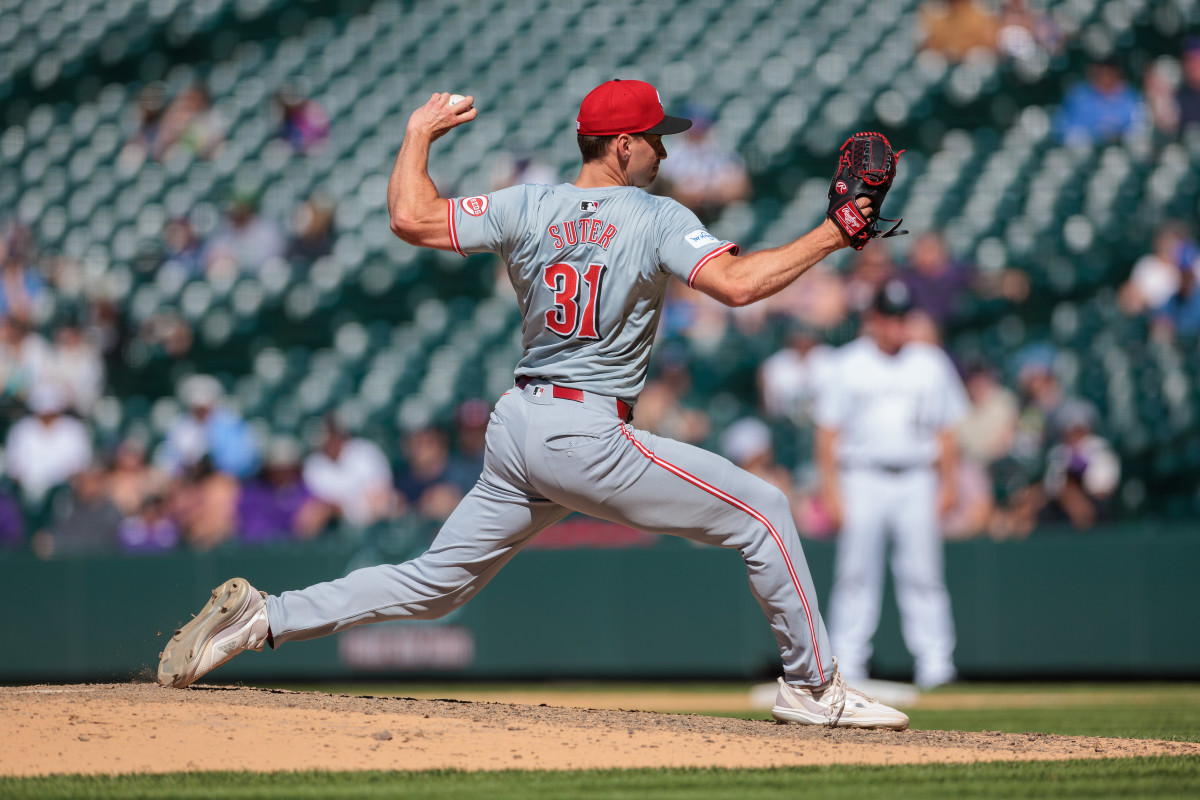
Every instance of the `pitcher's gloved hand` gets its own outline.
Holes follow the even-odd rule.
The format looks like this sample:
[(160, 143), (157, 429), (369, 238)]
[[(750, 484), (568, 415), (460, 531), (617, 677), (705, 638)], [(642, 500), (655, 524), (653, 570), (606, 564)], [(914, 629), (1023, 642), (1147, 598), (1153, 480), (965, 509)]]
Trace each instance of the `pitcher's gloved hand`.
[[(828, 195), (830, 201), (827, 215), (850, 240), (854, 249), (861, 250), (872, 238), (902, 235), (908, 231), (897, 230), (902, 220), (885, 220), (878, 213), (895, 177), (898, 160), (903, 150), (894, 151), (884, 135), (876, 132), (861, 132), (853, 135), (842, 145), (836, 172), (831, 182)], [(870, 211), (865, 215), (855, 202), (858, 197), (870, 198)], [(880, 220), (895, 223), (886, 233), (880, 230), (878, 224)]]

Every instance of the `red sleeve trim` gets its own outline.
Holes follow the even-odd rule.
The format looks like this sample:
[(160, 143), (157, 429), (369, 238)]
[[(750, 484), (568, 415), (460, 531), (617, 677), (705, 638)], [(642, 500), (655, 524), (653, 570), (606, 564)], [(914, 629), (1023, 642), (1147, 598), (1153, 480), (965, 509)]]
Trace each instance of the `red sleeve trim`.
[(459, 245), (455, 223), (454, 206), (454, 199), (448, 199), (448, 228), (450, 241), (453, 248), (460, 256), (466, 257), (466, 255), (461, 249)]
[(726, 252), (731, 252), (736, 256), (739, 251), (739, 246), (733, 243), (729, 243), (705, 255), (695, 266), (688, 277), (687, 284), (689, 288), (692, 288), (696, 277), (702, 268), (714, 258)]

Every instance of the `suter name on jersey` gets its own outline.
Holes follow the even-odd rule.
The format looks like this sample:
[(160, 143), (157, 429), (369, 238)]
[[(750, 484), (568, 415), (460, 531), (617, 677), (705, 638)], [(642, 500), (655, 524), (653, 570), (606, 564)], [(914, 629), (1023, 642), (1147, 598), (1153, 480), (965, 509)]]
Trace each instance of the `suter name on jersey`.
[(555, 248), (560, 250), (566, 247), (584, 243), (596, 244), (606, 250), (617, 231), (616, 227), (597, 218), (569, 220), (549, 225), (548, 232), (554, 243)]

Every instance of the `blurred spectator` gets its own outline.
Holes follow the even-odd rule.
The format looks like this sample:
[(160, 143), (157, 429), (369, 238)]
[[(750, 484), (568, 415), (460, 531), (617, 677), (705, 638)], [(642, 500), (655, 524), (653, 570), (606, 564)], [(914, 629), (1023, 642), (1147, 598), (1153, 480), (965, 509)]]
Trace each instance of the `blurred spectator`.
[(1032, 532), (1045, 501), (1041, 483), (1045, 472), (1044, 459), (1055, 431), (1061, 430), (1060, 416), (1072, 401), (1063, 390), (1053, 370), (1056, 353), (1052, 347), (1036, 344), (1028, 347), (1018, 355), (1017, 385), (1022, 404), (1016, 430), (1008, 455), (992, 463), (991, 471), (997, 492), (997, 506), (989, 526), (989, 534), (996, 539), (1024, 538)]
[(1155, 235), (1152, 252), (1142, 256), (1133, 266), (1128, 281), (1121, 286), (1118, 296), (1120, 307), (1127, 315), (1137, 315), (1164, 306), (1180, 289), (1182, 269), (1195, 269), (1198, 252), (1190, 237), (1185, 223), (1173, 220), (1160, 225)]
[(953, 506), (941, 512), (941, 528), (943, 538), (947, 540), (960, 540), (979, 536), (987, 530), (995, 507), (993, 488), (987, 472), (981, 464), (968, 458), (958, 460), (954, 476), (955, 486)]
[(1019, 61), (1029, 60), (1042, 51), (1053, 56), (1061, 50), (1063, 42), (1062, 31), (1053, 16), (1041, 10), (1030, 9), (1025, 0), (1005, 0), (1001, 9), (1000, 24), (996, 37), (998, 50), (1004, 55)]
[(724, 339), (730, 323), (730, 309), (704, 293), (688, 288), (682, 281), (671, 281), (668, 286), (660, 328), (660, 335), (664, 340), (679, 337), (686, 339), (692, 351), (708, 354), (718, 348)]
[(238, 540), (247, 544), (262, 544), (280, 541), (312, 539), (325, 530), (336, 513), (332, 506), (314, 497), (304, 484), (301, 473), (301, 449), (299, 443), (290, 438), (278, 437), (270, 443), (264, 467), (259, 477), (243, 486), (238, 501)]
[(153, 314), (144, 321), (137, 332), (136, 338), (142, 342), (151, 350), (158, 351), (172, 359), (181, 358), (189, 353), (194, 342), (194, 334), (192, 328), (180, 314), (172, 311)]
[(125, 316), (113, 301), (106, 298), (97, 298), (82, 309), (82, 324), (87, 340), (91, 342), (99, 349), (107, 367), (106, 371), (110, 373), (115, 369), (127, 366), (124, 357), (124, 349), (131, 335)]
[(916, 342), (942, 347), (943, 343), (941, 329), (937, 322), (925, 312), (920, 310), (915, 310), (908, 315), (906, 322), (909, 341)]
[(178, 523), (182, 540), (191, 548), (200, 551), (208, 551), (228, 541), (233, 534), (237, 521), (237, 501), (240, 488), (236, 477), (216, 469), (208, 456), (188, 467), (169, 499), (170, 513)]
[(840, 274), (824, 262), (819, 262), (805, 273), (804, 280), (794, 282), (761, 303), (752, 304), (749, 308), (760, 306), (768, 313), (795, 319), (815, 329), (832, 329), (843, 323), (848, 315), (848, 295), (846, 283)]
[(208, 457), (216, 470), (241, 478), (249, 477), (257, 468), (259, 463), (258, 451), (252, 430), (236, 413), (222, 404), (224, 391), (217, 379), (206, 375), (192, 375), (181, 384), (180, 397), (188, 411), (171, 424), (156, 459), (160, 467), (173, 475), (177, 475)]
[(560, 177), (556, 169), (528, 151), (520, 150), (504, 154), (496, 159), (492, 169), (490, 182), (493, 191), (521, 184), (531, 184), (552, 185), (560, 182)]
[(1053, 348), (1042, 345), (1033, 345), (1026, 348), (1018, 357), (1017, 387), (1021, 401), (1021, 410), (1016, 433), (1010, 453), (1020, 459), (1030, 461), (1040, 458), (1048, 445), (1048, 439), (1054, 424), (1053, 420), (1065, 401), (1065, 394), (1053, 370), (1056, 354)]
[(812, 538), (827, 539), (834, 537), (838, 531), (837, 525), (822, 495), (819, 472), (815, 464), (809, 463), (799, 469), (792, 500), (793, 515), (801, 534)]
[(395, 495), (392, 485), (392, 471), (385, 455), (377, 445), (366, 439), (350, 436), (335, 418), (329, 417), (325, 422), (320, 448), (304, 460), (302, 476), (305, 485), (314, 496), (334, 507), (343, 519), (350, 525), (364, 527), (391, 515), (395, 506)]
[(749, 198), (751, 189), (750, 180), (743, 161), (737, 154), (716, 141), (712, 134), (713, 115), (707, 109), (691, 106), (684, 115), (694, 120), (691, 128), (671, 142), (668, 149), (668, 158), (662, 162), (659, 178), (665, 183), (665, 192), (696, 213), (702, 222), (710, 223), (726, 205)]
[(223, 218), (205, 245), (203, 259), (209, 274), (256, 273), (267, 260), (286, 255), (287, 244), (279, 224), (258, 214), (256, 198), (243, 191), (238, 191), (230, 202)]
[(652, 379), (646, 383), (638, 400), (637, 413), (639, 426), (658, 435), (694, 444), (704, 441), (710, 429), (710, 424), (707, 415), (701, 410), (685, 407), (678, 393), (669, 383)]
[(1176, 95), (1177, 119), (1180, 129), (1186, 130), (1200, 125), (1200, 37), (1191, 37), (1186, 41), (1182, 59), (1182, 79)]
[(910, 249), (907, 267), (900, 276), (910, 290), (915, 309), (927, 315), (941, 328), (962, 313), (964, 304), (970, 295), (973, 268), (968, 265), (954, 262), (951, 258), (939, 233), (929, 232), (917, 237)]
[(160, 143), (161, 124), (166, 108), (166, 87), (162, 82), (156, 81), (146, 85), (139, 93), (134, 110), (136, 130), (123, 147), (118, 157), (119, 162), (132, 173), (148, 158), (159, 159), (166, 148)]
[(0, 316), (14, 318), (26, 324), (36, 321), (41, 312), (47, 289), (45, 281), (30, 262), (31, 238), (26, 230), (19, 226), (14, 226), (4, 235), (0, 237)]
[(178, 545), (180, 537), (179, 526), (171, 516), (166, 498), (160, 495), (150, 495), (136, 513), (123, 519), (118, 530), (118, 538), (121, 549), (128, 553), (149, 552), (163, 552), (173, 549)]
[(1118, 141), (1136, 130), (1145, 120), (1145, 108), (1140, 94), (1126, 82), (1120, 66), (1115, 60), (1096, 61), (1087, 67), (1086, 80), (1068, 90), (1055, 117), (1054, 125), (1061, 142), (1070, 145), (1085, 145)]
[(1173, 137), (1180, 131), (1180, 108), (1178, 104), (1178, 93), (1179, 87), (1174, 79), (1173, 70), (1169, 67), (1164, 67), (1163, 61), (1159, 59), (1147, 66), (1143, 73), (1143, 95), (1145, 99), (1146, 109), (1155, 129), (1163, 135)]
[(173, 264), (184, 270), (187, 275), (194, 276), (202, 273), (204, 264), (202, 257), (203, 244), (196, 235), (188, 217), (179, 217), (168, 222), (164, 230), (163, 239), (164, 248), (163, 259), (164, 264)]
[(139, 95), (136, 108), (136, 131), (120, 152), (119, 161), (127, 170), (134, 171), (148, 159), (164, 160), (175, 147), (201, 158), (212, 157), (223, 143), (223, 127), (211, 107), (211, 102), (206, 90), (200, 84), (184, 88), (168, 103), (166, 97), (166, 86), (160, 82), (153, 82), (145, 87)]
[(962, 61), (976, 48), (988, 51), (995, 51), (1000, 23), (992, 11), (974, 0), (925, 0), (920, 9), (920, 19), (924, 48), (940, 53), (952, 62)]
[(430, 427), (410, 432), (403, 438), (402, 445), (406, 466), (396, 477), (396, 487), (410, 506), (428, 519), (445, 520), (463, 497), (463, 492), (452, 474), (448, 442), (444, 433), (436, 428)]
[(39, 557), (91, 555), (115, 550), (118, 542), (118, 532), (122, 519), (120, 512), (109, 499), (105, 490), (105, 477), (102, 469), (92, 466), (75, 475), (70, 482), (71, 491), (64, 497), (61, 507), (57, 509), (49, 532), (38, 533), (32, 545)]
[(736, 465), (776, 487), (788, 498), (790, 504), (793, 498), (793, 485), (789, 471), (775, 462), (771, 431), (765, 423), (754, 417), (744, 417), (729, 425), (720, 438), (720, 452)]
[(21, 547), (25, 544), (26, 528), (25, 521), (20, 504), (15, 496), (5, 489), (0, 489), (0, 550), (13, 550)]
[(0, 316), (0, 387), (6, 400), (14, 402), (20, 400), (27, 394), (39, 369), (50, 357), (50, 346), (45, 339), (31, 330), (27, 324), (14, 317)]
[(1152, 334), (1157, 338), (1169, 341), (1179, 338), (1193, 344), (1200, 335), (1200, 292), (1197, 288), (1197, 275), (1191, 265), (1187, 264), (1177, 269), (1179, 276), (1179, 286), (1175, 293), (1161, 306), (1155, 310), (1152, 322)]
[(657, 367), (657, 377), (647, 381), (638, 399), (635, 411), (639, 426), (652, 433), (692, 444), (703, 442), (709, 435), (711, 424), (707, 414), (703, 411), (685, 404), (692, 387), (691, 374), (686, 354), (680, 346), (669, 346), (659, 349)]
[(54, 334), (55, 339), (54, 346), (48, 349), (34, 376), (36, 382), (52, 383), (62, 388), (67, 394), (68, 407), (80, 415), (89, 415), (103, 391), (105, 379), (105, 366), (99, 350), (88, 341), (78, 323), (73, 320), (66, 320), (58, 325)]
[(288, 243), (286, 254), (289, 260), (298, 261), (309, 264), (332, 252), (335, 236), (333, 228), (335, 208), (331, 201), (319, 195), (314, 195), (298, 207), (293, 218), (293, 233)]
[(1065, 403), (1059, 416), (1058, 442), (1048, 452), (1044, 486), (1047, 503), (1046, 516), (1050, 521), (1064, 519), (1078, 530), (1087, 530), (1106, 514), (1108, 501), (1117, 487), (1120, 477), (1120, 463), (1108, 442), (1092, 432), (1097, 414), (1091, 405), (1083, 401), (1072, 400)]
[(464, 401), (457, 409), (455, 415), (455, 446), (450, 457), (449, 478), (458, 488), (463, 495), (470, 491), (478, 481), (483, 471), (486, 434), (492, 406), (487, 402), (477, 398)]
[(127, 437), (116, 447), (107, 476), (108, 495), (116, 507), (126, 516), (138, 514), (151, 499), (163, 495), (167, 489), (168, 478), (166, 474), (148, 463), (145, 443), (137, 437)]
[(869, 310), (882, 288), (896, 273), (896, 267), (893, 261), (890, 248), (884, 241), (877, 241), (855, 254), (846, 283), (846, 294), (848, 307), (851, 312), (861, 314)]
[(16, 549), (25, 545), (26, 524), (20, 503), (8, 486), (0, 486), (0, 551)]
[(196, 84), (179, 91), (166, 110), (159, 125), (153, 155), (160, 159), (165, 158), (174, 147), (187, 152), (199, 158), (213, 157), (224, 141), (223, 127), (212, 109), (210, 97), (203, 86)]
[(51, 384), (40, 384), (33, 387), (29, 396), (29, 406), (32, 414), (16, 423), (8, 433), (5, 450), (6, 470), (9, 477), (19, 485), (25, 498), (31, 501), (39, 501), (54, 487), (61, 485), (90, 465), (92, 458), (92, 449), (88, 430), (80, 420), (64, 414), (68, 403), (67, 394), (60, 388)]
[(959, 428), (959, 443), (965, 459), (986, 466), (1004, 457), (1010, 452), (1016, 434), (1020, 411), (1017, 396), (1003, 385), (996, 374), (989, 368), (983, 365), (972, 368), (966, 375), (965, 386), (970, 403), (966, 414)]
[(276, 97), (281, 120), (279, 130), (277, 135), (290, 144), (296, 153), (309, 154), (318, 150), (328, 138), (330, 133), (330, 120), (326, 111), (315, 101), (306, 97), (298, 86), (289, 84), (283, 87)]
[(789, 334), (787, 346), (765, 360), (759, 370), (759, 380), (764, 410), (769, 417), (789, 419), (797, 424), (810, 423), (812, 407), (819, 389), (825, 384), (827, 377), (823, 372), (828, 369), (833, 349), (822, 342), (815, 330), (796, 323)]

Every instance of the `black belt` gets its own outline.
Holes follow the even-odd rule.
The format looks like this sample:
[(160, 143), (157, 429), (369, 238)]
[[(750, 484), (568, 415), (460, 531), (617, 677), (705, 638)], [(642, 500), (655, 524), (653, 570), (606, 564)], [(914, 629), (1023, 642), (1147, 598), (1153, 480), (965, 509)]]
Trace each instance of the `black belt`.
[(850, 464), (842, 465), (841, 469), (857, 469), (884, 472), (891, 474), (899, 474), (912, 471), (929, 469), (932, 465), (924, 464), (898, 464), (876, 463), (863, 463), (859, 464)]

